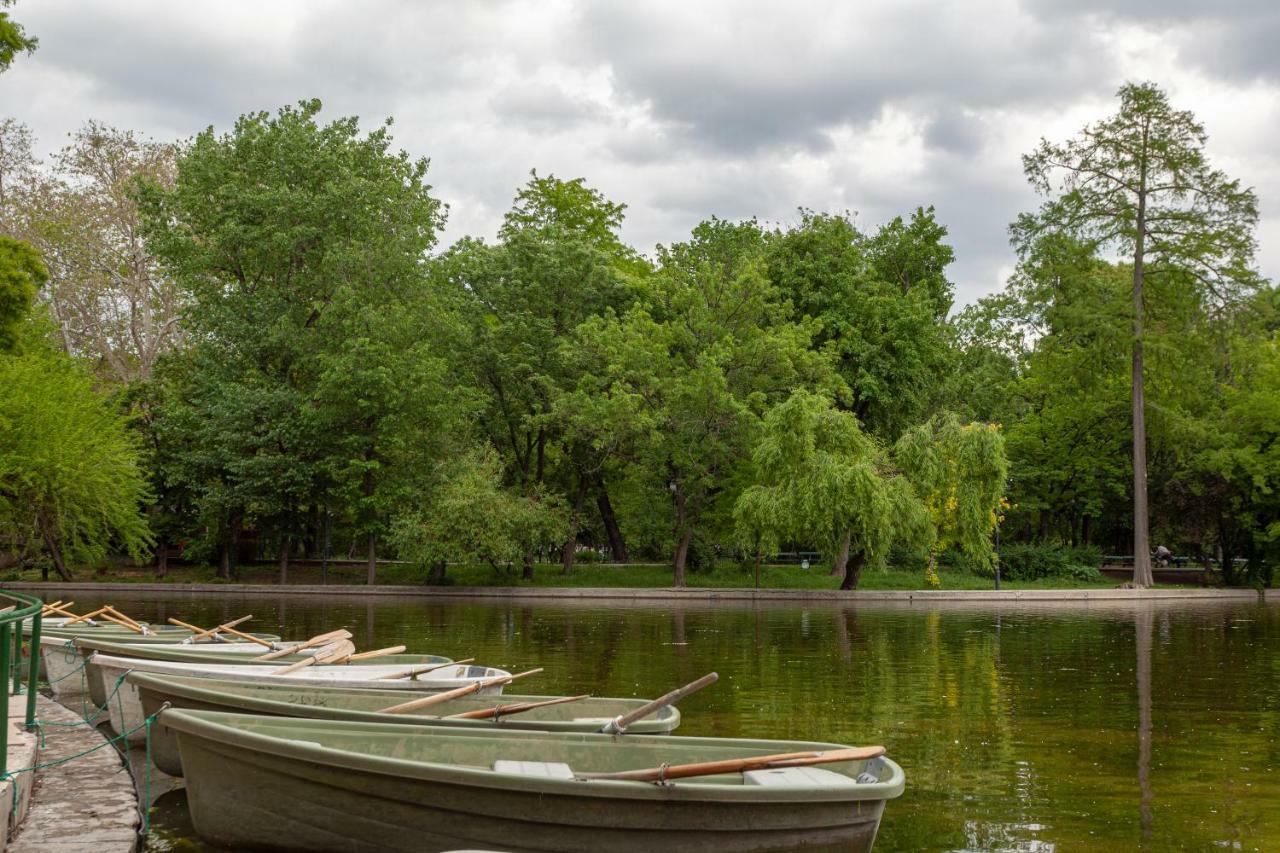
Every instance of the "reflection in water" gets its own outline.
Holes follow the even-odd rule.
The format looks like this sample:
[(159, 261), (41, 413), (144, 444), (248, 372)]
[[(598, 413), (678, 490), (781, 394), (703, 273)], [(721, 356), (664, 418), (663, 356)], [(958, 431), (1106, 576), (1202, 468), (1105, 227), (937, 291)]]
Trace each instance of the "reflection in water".
[(1152, 726), (1151, 687), (1153, 610), (1149, 607), (1140, 607), (1135, 616), (1136, 678), (1139, 721), (1138, 726), (1138, 755), (1137, 772), (1140, 795), (1140, 808), (1141, 837), (1144, 842), (1150, 841), (1152, 833), (1152, 804), (1153, 798), (1150, 779)]
[[(512, 669), (545, 668), (532, 692), (652, 697), (715, 669), (722, 680), (683, 703), (685, 734), (801, 738), (857, 744), (884, 743), (908, 773), (907, 793), (888, 807), (876, 850), (1105, 850), (1209, 848), (1280, 850), (1280, 606), (1244, 604), (1098, 605), (1081, 608), (954, 608), (807, 603), (804, 607), (714, 604), (644, 606), (612, 603), (430, 602), (400, 598), (200, 597), (141, 602), (113, 592), (114, 604), (139, 617), (155, 619), (165, 613), (208, 625), (253, 612), (253, 628), (298, 637), (345, 625), (370, 649), (399, 644)], [(161, 814), (157, 831), (188, 840), (191, 834)]]

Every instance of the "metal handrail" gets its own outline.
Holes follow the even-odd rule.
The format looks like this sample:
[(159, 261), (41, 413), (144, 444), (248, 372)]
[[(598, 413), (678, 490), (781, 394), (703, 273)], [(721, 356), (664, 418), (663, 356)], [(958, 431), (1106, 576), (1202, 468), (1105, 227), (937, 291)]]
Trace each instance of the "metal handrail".
[(36, 702), (42, 622), (43, 602), (35, 597), (5, 589), (0, 591), (0, 595), (13, 601), (16, 609), (0, 613), (0, 685), (4, 685), (0, 692), (0, 778), (8, 773), (7, 763), (10, 695), (18, 695), (22, 689), (22, 673), (21, 658), (23, 642), (23, 623), (31, 618), (30, 661), (27, 669), (25, 727), (29, 731), (36, 727)]

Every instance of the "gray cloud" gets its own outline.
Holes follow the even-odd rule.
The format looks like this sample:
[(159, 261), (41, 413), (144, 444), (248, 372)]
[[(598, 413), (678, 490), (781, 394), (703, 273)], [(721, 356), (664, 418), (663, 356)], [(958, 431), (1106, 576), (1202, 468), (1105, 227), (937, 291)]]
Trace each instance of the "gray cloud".
[[(1199, 0), (1142, 0), (1122, 5), (1102, 0), (947, 3), (942, 0), (650, 3), (519, 0), (455, 3), (224, 0), (215, 7), (150, 0), (21, 0), (10, 12), (41, 40), (40, 50), (0, 78), (0, 114), (30, 123), (48, 151), (90, 117), (164, 138), (187, 137), (211, 124), (224, 130), (242, 113), (320, 96), (329, 115), (359, 114), (369, 127), (392, 115), (397, 145), (432, 160), (432, 182), (451, 210), (444, 243), (468, 233), (491, 236), (531, 166), (566, 177), (581, 176), (629, 208), (624, 236), (643, 251), (681, 239), (706, 215), (792, 222), (796, 207), (856, 211), (867, 228), (930, 203), (949, 227), (958, 258), (952, 273), (962, 302), (990, 291), (1013, 261), (1005, 227), (1016, 214), (1038, 203), (1022, 179), (1019, 158), (1043, 134), (1059, 139), (1110, 108), (1112, 93), (1127, 78), (1155, 78), (1170, 89), (1176, 103), (1205, 117), (1216, 157), (1260, 192), (1264, 236), (1280, 232), (1269, 201), (1280, 195), (1280, 158), (1264, 143), (1280, 130), (1280, 65), (1273, 57), (1280, 21), (1273, 2), (1204, 3)], [(1263, 272), (1280, 273), (1280, 256), (1263, 243)]]

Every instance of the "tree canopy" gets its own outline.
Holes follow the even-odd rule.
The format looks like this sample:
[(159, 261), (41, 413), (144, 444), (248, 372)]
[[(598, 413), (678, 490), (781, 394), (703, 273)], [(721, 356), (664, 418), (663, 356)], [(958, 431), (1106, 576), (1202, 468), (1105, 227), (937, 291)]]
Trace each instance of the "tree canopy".
[[(1151, 540), (1220, 567), (1230, 583), (1267, 583), (1280, 546), (1274, 400), (1280, 397), (1280, 294), (1254, 270), (1256, 201), (1251, 191), (1207, 163), (1205, 129), (1152, 84), (1121, 88), (1118, 110), (1065, 142), (1042, 142), (1023, 164), (1044, 202), (1011, 226), (1017, 263), (1004, 289), (957, 308), (947, 224), (927, 203), (871, 224), (850, 212), (803, 210), (786, 225), (708, 217), (678, 240), (643, 252), (627, 242), (627, 206), (580, 176), (531, 171), (492, 230), (438, 245), (447, 210), (427, 181), (428, 162), (396, 149), (391, 126), (325, 116), (318, 100), (244, 115), (229, 129), (169, 143), (90, 121), (47, 163), (26, 126), (0, 121), (0, 349), (6, 465), (27, 491), (5, 493), (0, 564), (100, 562), (110, 553), (142, 555), (154, 537), (160, 573), (170, 553), (214, 564), (228, 578), (239, 561), (275, 560), (283, 583), (295, 558), (350, 558), (375, 582), (380, 554), (418, 564), (429, 582), (448, 583), (450, 563), (479, 562), (531, 581), (540, 562), (570, 574), (579, 560), (662, 561), (680, 586), (703, 569), (815, 549), (847, 588), (890, 562), (942, 583), (950, 566), (991, 574), (996, 522), (1004, 548), (1061, 549), (1088, 563), (1133, 551), (1144, 583)], [(64, 452), (102, 461), (75, 489), (59, 478), (81, 463)], [(57, 406), (67, 422), (44, 426)]]
[(1210, 166), (1205, 153), (1206, 131), (1190, 112), (1173, 109), (1165, 93), (1152, 83), (1130, 83), (1119, 89), (1119, 112), (1085, 128), (1077, 137), (1060, 144), (1043, 141), (1036, 151), (1024, 157), (1024, 168), (1035, 189), (1049, 197), (1038, 212), (1021, 216), (1012, 228), (1014, 241), (1024, 255), (1032, 251), (1043, 233), (1062, 233), (1083, 241), (1093, 251), (1114, 250), (1132, 260), (1132, 306), (1131, 379), (1135, 584), (1151, 585), (1144, 352), (1148, 297), (1165, 295), (1145, 289), (1148, 279), (1158, 279), (1164, 287), (1193, 293), (1208, 310), (1225, 311), (1258, 285), (1253, 266), (1257, 204), (1253, 191)]

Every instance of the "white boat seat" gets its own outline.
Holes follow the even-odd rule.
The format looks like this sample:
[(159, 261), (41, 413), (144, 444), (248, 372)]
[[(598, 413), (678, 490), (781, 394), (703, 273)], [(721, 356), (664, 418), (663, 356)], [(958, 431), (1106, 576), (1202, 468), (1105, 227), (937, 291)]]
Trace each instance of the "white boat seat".
[(858, 783), (853, 779), (845, 775), (815, 767), (801, 767), (776, 768), (742, 772), (744, 785), (775, 787), (822, 787), (826, 788), (841, 787), (857, 787)]
[(572, 780), (576, 777), (568, 764), (560, 762), (550, 762), (507, 760), (496, 760), (492, 768), (495, 772), (515, 774), (539, 778), (566, 779)]

